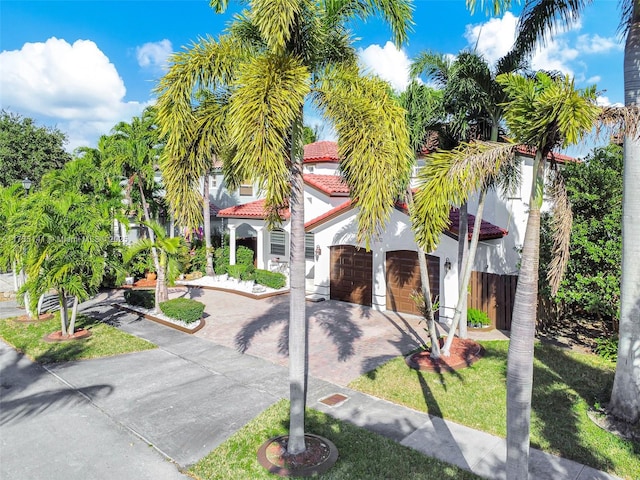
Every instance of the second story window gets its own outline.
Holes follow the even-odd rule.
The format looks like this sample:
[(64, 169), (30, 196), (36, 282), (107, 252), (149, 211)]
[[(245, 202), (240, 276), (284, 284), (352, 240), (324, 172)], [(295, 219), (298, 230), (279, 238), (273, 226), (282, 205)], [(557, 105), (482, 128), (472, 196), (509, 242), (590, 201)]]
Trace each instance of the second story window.
[(244, 179), (239, 188), (239, 195), (242, 196), (252, 196), (253, 194), (253, 186), (250, 180), (246, 179)]

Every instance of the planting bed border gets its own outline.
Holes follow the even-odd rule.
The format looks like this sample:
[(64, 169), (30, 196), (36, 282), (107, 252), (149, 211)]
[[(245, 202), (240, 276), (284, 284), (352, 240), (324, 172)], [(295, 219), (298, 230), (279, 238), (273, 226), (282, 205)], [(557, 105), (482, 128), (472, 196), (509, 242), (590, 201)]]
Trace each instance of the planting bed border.
[(112, 304), (117, 308), (122, 309), (138, 315), (155, 322), (165, 326), (173, 328), (182, 332), (192, 334), (200, 330), (205, 326), (205, 322), (204, 318), (200, 318), (200, 323), (195, 327), (191, 329), (175, 323), (161, 319), (150, 314), (142, 312), (128, 306), (115, 303), (117, 304)]
[(291, 291), (288, 288), (286, 289), (269, 292), (258, 294), (237, 290), (219, 287), (203, 285), (198, 285), (180, 284), (181, 286), (185, 286), (189, 289), (194, 288), (209, 290), (218, 291), (235, 294), (249, 298), (258, 300), (260, 299), (286, 294), (287, 294)]

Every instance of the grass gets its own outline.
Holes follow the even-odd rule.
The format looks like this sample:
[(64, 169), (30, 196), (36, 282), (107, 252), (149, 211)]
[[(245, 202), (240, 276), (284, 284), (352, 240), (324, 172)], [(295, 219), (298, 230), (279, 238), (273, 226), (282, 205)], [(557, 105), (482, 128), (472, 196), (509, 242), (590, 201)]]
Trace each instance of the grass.
[(34, 361), (41, 363), (53, 363), (74, 360), (97, 358), (145, 350), (155, 348), (155, 345), (147, 341), (136, 337), (92, 318), (82, 315), (77, 316), (76, 329), (82, 328), (92, 331), (92, 336), (84, 340), (55, 343), (47, 343), (42, 339), (46, 335), (60, 329), (59, 313), (47, 322), (29, 323), (18, 322), (11, 319), (0, 320), (0, 337), (19, 351), (25, 354)]
[[(597, 356), (573, 352), (538, 343), (535, 348), (534, 379), (531, 424), (531, 443), (533, 447), (630, 479), (640, 479), (640, 443), (623, 440), (599, 428), (587, 418), (587, 411), (590, 406), (607, 401), (613, 382), (615, 365)], [(349, 387), (397, 403), (497, 435), (506, 436), (506, 363), (508, 342), (504, 341), (481, 342), (486, 351), (485, 356), (471, 367), (451, 373), (440, 374), (411, 370), (402, 357), (396, 358), (352, 382)]]
[[(391, 440), (350, 424), (342, 422), (320, 412), (308, 409), (306, 419), (306, 431), (329, 438), (338, 448), (339, 458), (335, 466), (326, 473), (313, 478), (342, 480), (405, 479), (419, 480), (424, 479), (479, 479), (476, 475), (440, 461), (423, 455), (416, 451), (403, 446)], [(190, 468), (189, 473), (198, 479), (252, 480), (277, 478), (267, 472), (257, 461), (256, 453), (261, 444), (271, 437), (287, 433), (289, 406), (288, 402), (283, 400), (267, 409), (208, 455)]]

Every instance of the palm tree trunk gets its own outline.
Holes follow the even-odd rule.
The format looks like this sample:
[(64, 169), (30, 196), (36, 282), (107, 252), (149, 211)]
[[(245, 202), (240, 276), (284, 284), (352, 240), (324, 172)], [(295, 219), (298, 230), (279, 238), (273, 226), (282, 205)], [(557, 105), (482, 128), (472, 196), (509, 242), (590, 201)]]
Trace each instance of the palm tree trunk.
[[(421, 291), (424, 301), (426, 312), (425, 317), (427, 324), (427, 329), (431, 343), (431, 358), (435, 360), (440, 357), (440, 350), (438, 337), (435, 325), (433, 306), (431, 299), (430, 280), (429, 281), (428, 264), (425, 252), (420, 245), (416, 244), (417, 248), (418, 261), (421, 281)], [(413, 194), (409, 185), (406, 194), (407, 203), (410, 212), (413, 208)]]
[(209, 193), (210, 179), (209, 172), (204, 176), (203, 197), (203, 215), (204, 231), (206, 254), (206, 275), (211, 277), (214, 275), (213, 260), (213, 255), (211, 241), (211, 224), (210, 201)]
[(160, 304), (168, 299), (168, 290), (166, 282), (166, 266), (164, 261), (158, 263), (157, 273), (155, 293), (155, 306), (154, 308), (156, 312), (160, 311)]
[(534, 160), (532, 189), (530, 199), (530, 208), (525, 235), (521, 263), (512, 316), (511, 337), (508, 353), (507, 374), (507, 479), (528, 479), (530, 418), (533, 377), (534, 340), (537, 309), (538, 275), (540, 231), (540, 210), (543, 199), (544, 177), (544, 164), (542, 149), (538, 149)]
[(290, 303), (289, 336), (290, 405), (290, 420), (288, 454), (297, 454), (305, 451), (304, 428), (306, 400), (307, 362), (308, 362), (307, 347), (308, 339), (305, 306), (305, 272), (304, 243), (305, 239), (304, 222), (304, 211), (302, 149), (302, 107), (299, 116), (293, 126), (291, 156), (292, 161), (291, 176), (290, 221), (291, 228), (290, 243)]
[(463, 284), (464, 265), (469, 261), (473, 264), (473, 259), (469, 254), (468, 231), (468, 206), (466, 202), (459, 208), (458, 243), (458, 270), (459, 292), (465, 291), (465, 292), (459, 299), (461, 315), (459, 323), (459, 338), (467, 338), (467, 296), (466, 292), (468, 286)]
[(479, 201), (474, 224), (474, 228), (468, 255), (467, 261), (464, 265), (462, 277), (462, 281), (459, 288), (459, 296), (451, 326), (445, 343), (442, 350), (442, 356), (450, 356), (450, 350), (456, 330), (462, 316), (462, 309), (466, 307), (466, 299), (468, 286), (472, 270), (472, 265), (477, 249), (481, 227), (481, 223), (486, 197), (486, 189), (482, 189), (480, 193)]
[(78, 305), (78, 297), (74, 295), (74, 302), (73, 302), (71, 318), (69, 325), (68, 332), (69, 335), (73, 335), (75, 330), (75, 324), (77, 315)]
[[(637, 188), (640, 183), (640, 139), (627, 135), (624, 142), (622, 253), (622, 270), (618, 354), (614, 381), (609, 409), (613, 415), (630, 423), (634, 423), (640, 421), (640, 241), (640, 193)], [(632, 21), (626, 42), (624, 62), (625, 88), (625, 102), (627, 106), (640, 105), (640, 1), (635, 0)]]
[[(143, 210), (143, 214), (147, 223), (151, 221), (148, 204), (147, 204), (142, 185), (138, 177), (138, 184)], [(159, 274), (160, 265), (157, 251), (155, 247), (151, 247), (152, 255), (155, 269)], [(153, 231), (150, 227), (147, 227), (147, 231), (150, 239), (152, 243), (155, 243), (155, 235)]]
[(68, 322), (66, 301), (66, 297), (63, 291), (58, 291), (58, 296), (60, 307), (61, 331), (61, 335), (64, 336), (68, 335), (68, 331), (67, 328)]

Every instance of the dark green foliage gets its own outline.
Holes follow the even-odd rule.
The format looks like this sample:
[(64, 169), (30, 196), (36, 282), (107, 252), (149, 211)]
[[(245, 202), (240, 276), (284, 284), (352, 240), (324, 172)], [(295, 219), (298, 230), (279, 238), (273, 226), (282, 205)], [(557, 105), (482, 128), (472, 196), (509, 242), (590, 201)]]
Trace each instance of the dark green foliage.
[(255, 270), (256, 272), (255, 265), (251, 264), (246, 266), (246, 268), (240, 275), (241, 280), (248, 281), (255, 280)]
[(229, 266), (230, 250), (229, 246), (217, 248), (214, 253), (214, 270), (217, 275), (221, 275), (226, 273)]
[(483, 311), (473, 308), (469, 308), (467, 311), (467, 323), (473, 326), (477, 326), (479, 325), (483, 327), (491, 325), (491, 321), (487, 314)]
[[(570, 259), (564, 279), (555, 300), (562, 304), (568, 315), (578, 314), (604, 320), (615, 331), (618, 316), (621, 266), (622, 179), (622, 148), (615, 144), (602, 148), (596, 148), (584, 163), (566, 164), (563, 173), (574, 216), (570, 247)], [(541, 245), (540, 276), (542, 287), (546, 282), (546, 269), (550, 256), (550, 247), (548, 219), (543, 221)], [(541, 289), (541, 293), (549, 295), (548, 291)]]
[(617, 359), (618, 345), (618, 336), (614, 335), (610, 337), (603, 337), (595, 339), (596, 345), (595, 350), (598, 355), (614, 363)]
[(70, 154), (65, 151), (63, 147), (67, 140), (66, 135), (57, 129), (37, 126), (32, 119), (20, 115), (2, 111), (0, 115), (0, 186), (8, 186), (27, 177), (33, 182), (34, 186), (38, 186), (41, 178), (48, 171), (60, 168), (67, 162), (71, 160)]
[(283, 288), (286, 284), (286, 277), (282, 273), (267, 271), (269, 270), (255, 269), (255, 279), (256, 283), (272, 288), (277, 289)]
[(229, 276), (229, 277), (233, 278), (240, 279), (242, 275), (245, 271), (247, 267), (246, 265), (238, 264), (234, 265), (229, 265), (227, 268), (227, 272)]
[(203, 303), (187, 298), (177, 298), (160, 303), (160, 308), (164, 314), (173, 319), (180, 320), (186, 323), (192, 323), (197, 321), (202, 318), (205, 306)]
[(126, 290), (124, 294), (125, 301), (129, 304), (135, 306), (139, 306), (145, 308), (150, 309), (154, 308), (155, 304), (155, 293), (151, 290)]
[(206, 272), (206, 245), (200, 241), (194, 241), (191, 245), (191, 249), (189, 255), (189, 265), (186, 273), (199, 272)]
[(137, 278), (143, 278), (147, 272), (153, 272), (155, 269), (153, 258), (149, 252), (145, 251), (140, 251), (132, 257), (132, 258), (127, 264), (127, 269), (131, 275)]
[(236, 263), (240, 265), (245, 265), (247, 266), (253, 263), (254, 252), (250, 248), (243, 246), (239, 246), (236, 251)]

